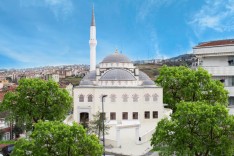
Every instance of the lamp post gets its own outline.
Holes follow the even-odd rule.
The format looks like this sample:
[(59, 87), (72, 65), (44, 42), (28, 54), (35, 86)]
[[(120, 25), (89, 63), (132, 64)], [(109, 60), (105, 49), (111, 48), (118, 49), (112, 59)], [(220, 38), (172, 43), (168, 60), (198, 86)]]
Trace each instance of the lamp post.
[(107, 98), (107, 95), (102, 95), (102, 119), (103, 133), (103, 140), (104, 154), (103, 152), (104, 156), (105, 156), (105, 126), (104, 121), (105, 123), (104, 118), (104, 106), (103, 101), (106, 96)]

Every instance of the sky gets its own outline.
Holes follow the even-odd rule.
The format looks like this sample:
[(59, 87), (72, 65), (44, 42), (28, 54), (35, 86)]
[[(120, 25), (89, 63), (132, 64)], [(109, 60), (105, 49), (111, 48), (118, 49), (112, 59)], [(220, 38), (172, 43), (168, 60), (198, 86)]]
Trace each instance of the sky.
[(234, 38), (234, 0), (1, 0), (0, 7), (0, 69), (3, 68), (9, 69), (14, 68), (28, 68), (44, 66), (69, 65), (74, 64), (89, 64), (89, 32), (91, 20), (92, 7), (94, 4), (97, 34), (97, 62), (99, 63), (106, 56), (114, 52), (116, 49), (127, 56), (132, 60), (157, 59), (164, 59), (188, 53), (192, 53), (192, 48), (201, 42), (224, 39), (230, 39)]

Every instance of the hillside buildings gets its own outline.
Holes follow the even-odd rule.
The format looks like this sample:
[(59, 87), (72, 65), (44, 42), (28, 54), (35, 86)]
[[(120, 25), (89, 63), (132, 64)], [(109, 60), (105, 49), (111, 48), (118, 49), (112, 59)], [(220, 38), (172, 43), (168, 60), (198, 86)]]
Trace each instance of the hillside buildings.
[(229, 103), (230, 105), (234, 105), (234, 39), (229, 39), (231, 40), (221, 40), (206, 42), (199, 44), (193, 48), (193, 52), (199, 60), (193, 65), (196, 66), (200, 66), (207, 70), (210, 74), (212, 74), (213, 78), (219, 80), (224, 83), (225, 89), (229, 91)]

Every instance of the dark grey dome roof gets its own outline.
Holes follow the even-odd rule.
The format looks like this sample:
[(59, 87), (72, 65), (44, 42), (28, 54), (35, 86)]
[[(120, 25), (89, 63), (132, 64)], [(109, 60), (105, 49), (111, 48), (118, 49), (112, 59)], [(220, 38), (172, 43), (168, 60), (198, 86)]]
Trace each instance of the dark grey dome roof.
[(81, 80), (96, 80), (96, 71), (92, 71), (88, 73), (87, 73), (83, 79)]
[(100, 79), (101, 81), (105, 80), (103, 81), (133, 81), (137, 79), (131, 74), (131, 73), (126, 70), (122, 69), (114, 69), (110, 70), (103, 74), (103, 75)]
[(139, 80), (151, 80), (148, 75), (141, 71), (139, 71)]
[(131, 61), (124, 55), (117, 52), (114, 53), (110, 55), (109, 55), (103, 59), (102, 63), (131, 63)]
[(145, 80), (147, 81), (143, 81), (142, 85), (144, 86), (151, 85), (155, 85), (155, 83), (151, 80)]
[(80, 85), (93, 85), (93, 82), (89, 80), (82, 80), (81, 82), (80, 80)]

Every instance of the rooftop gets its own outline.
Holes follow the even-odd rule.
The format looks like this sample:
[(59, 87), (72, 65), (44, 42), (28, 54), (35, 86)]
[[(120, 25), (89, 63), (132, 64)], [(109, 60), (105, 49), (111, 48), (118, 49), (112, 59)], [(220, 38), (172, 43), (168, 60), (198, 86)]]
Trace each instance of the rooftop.
[(203, 42), (194, 47), (195, 48), (206, 47), (217, 46), (230, 45), (234, 45), (234, 39), (228, 39), (226, 40), (220, 40), (205, 42)]
[(110, 55), (109, 55), (103, 59), (102, 63), (131, 63), (130, 59), (124, 55), (119, 53), (118, 53), (117, 49), (116, 52)]

